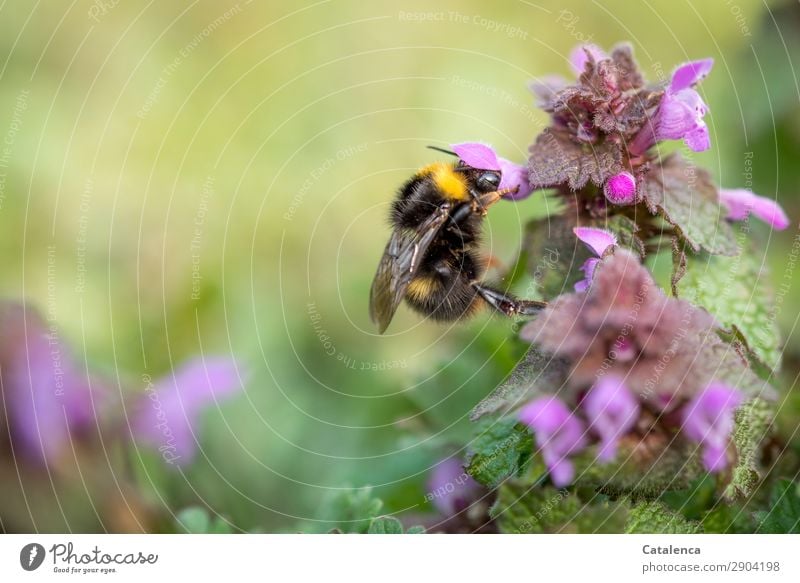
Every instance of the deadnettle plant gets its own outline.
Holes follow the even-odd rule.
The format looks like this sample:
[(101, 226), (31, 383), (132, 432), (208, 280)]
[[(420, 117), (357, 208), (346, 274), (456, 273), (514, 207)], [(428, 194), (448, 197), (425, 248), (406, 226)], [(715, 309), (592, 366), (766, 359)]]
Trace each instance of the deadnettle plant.
[[(716, 322), (707, 312), (685, 301), (667, 297), (635, 255), (625, 250), (611, 247), (595, 266), (593, 279), (579, 292), (558, 296), (542, 314), (523, 328), (520, 336), (553, 357), (563, 357), (569, 366), (557, 396), (537, 398), (520, 410), (518, 418), (535, 432), (544, 460), (557, 486), (571, 482), (569, 456), (583, 449), (587, 443), (596, 444), (596, 461), (603, 464), (614, 460), (621, 440), (634, 441), (631, 451), (648, 452), (656, 457), (662, 452), (646, 443), (651, 435), (668, 436), (667, 443), (684, 440), (703, 448), (703, 462), (710, 472), (725, 470), (734, 456), (726, 456), (733, 427), (733, 411), (754, 388), (742, 358), (715, 334)], [(728, 385), (729, 379), (742, 387)]]
[[(768, 315), (770, 296), (762, 261), (752, 255), (757, 246), (734, 232), (735, 222), (754, 216), (773, 229), (786, 229), (791, 222), (776, 201), (742, 189), (720, 189), (706, 170), (690, 163), (673, 145), (666, 154), (663, 142), (674, 141), (694, 152), (708, 150), (712, 142), (707, 121), (709, 108), (700, 93), (700, 84), (713, 70), (712, 58), (679, 64), (665, 82), (649, 83), (639, 69), (629, 46), (620, 44), (608, 53), (595, 45), (577, 46), (569, 57), (575, 79), (548, 75), (530, 85), (538, 103), (550, 116), (550, 124), (530, 145), (527, 182), (517, 166), (500, 160), (488, 146), (457, 145), (460, 157), (508, 173), (506, 180), (518, 186), (518, 198), (546, 188), (563, 203), (558, 213), (528, 223), (522, 254), (539, 295), (550, 304), (522, 328), (519, 336), (532, 347), (506, 381), (472, 410), (473, 420), (492, 414), (511, 415), (533, 435), (533, 452), (557, 488), (584, 481), (612, 492), (632, 492), (639, 496), (656, 496), (667, 489), (683, 487), (702, 470), (719, 476), (727, 496), (749, 496), (763, 473), (756, 452), (768, 426), (769, 400), (775, 396), (770, 382), (779, 363), (779, 343)], [(483, 433), (478, 457), (468, 464), (489, 487), (528, 467), (525, 447), (519, 452), (508, 444), (519, 443), (518, 433), (503, 436), (492, 448)], [(673, 267), (667, 286), (657, 280), (648, 267), (653, 257)], [(759, 231), (745, 228), (743, 234), (755, 238)]]

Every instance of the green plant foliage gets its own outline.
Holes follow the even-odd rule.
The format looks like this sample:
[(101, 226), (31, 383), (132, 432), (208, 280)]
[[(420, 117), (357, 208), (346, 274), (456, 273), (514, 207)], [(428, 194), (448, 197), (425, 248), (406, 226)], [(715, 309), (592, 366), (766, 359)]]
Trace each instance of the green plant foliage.
[(231, 525), (221, 517), (216, 515), (211, 516), (205, 508), (195, 506), (187, 508), (179, 512), (175, 519), (177, 530), (181, 532), (186, 532), (190, 534), (227, 534), (233, 532)]
[(777, 534), (789, 533), (800, 534), (800, 485), (788, 479), (780, 479), (774, 489), (771, 501), (771, 509), (755, 513), (758, 523), (757, 532)]
[[(389, 516), (380, 516), (372, 520), (368, 529), (368, 534), (404, 534), (403, 524), (397, 518)], [(421, 526), (411, 526), (404, 532), (407, 534), (423, 534), (426, 530)]]
[(558, 490), (551, 486), (542, 486), (536, 480), (514, 479), (506, 482), (499, 488), (497, 500), (489, 513), (496, 521), (500, 531), (506, 533), (538, 534), (545, 533), (588, 533), (619, 532), (624, 524), (627, 512), (625, 504), (621, 502), (612, 502), (603, 496), (595, 495), (587, 502), (582, 501), (574, 491), (567, 489)]
[(738, 455), (737, 464), (733, 467), (731, 480), (725, 491), (725, 496), (728, 500), (749, 498), (761, 482), (763, 470), (759, 461), (760, 446), (767, 435), (772, 422), (773, 414), (770, 406), (765, 400), (757, 398), (747, 402), (736, 411), (736, 424), (732, 438)]
[(470, 444), (470, 453), (466, 468), (467, 472), (478, 482), (489, 487), (495, 487), (507, 478), (516, 474), (522, 469), (530, 458), (533, 446), (532, 436), (527, 428), (520, 424), (513, 418), (504, 418), (499, 420), (487, 419), (479, 424), (477, 434)]
[(736, 335), (753, 354), (771, 370), (776, 370), (780, 365), (781, 349), (779, 341), (780, 336), (773, 314), (775, 309), (770, 278), (762, 256), (748, 244), (738, 256), (728, 257), (703, 253), (689, 256), (685, 274), (677, 286), (680, 295), (711, 312), (729, 332)]
[(683, 240), (696, 252), (702, 249), (714, 254), (727, 255), (737, 255), (738, 249), (732, 228), (723, 218), (725, 213), (719, 204), (717, 190), (706, 170), (689, 164), (686, 160), (677, 153), (673, 153), (660, 164), (653, 167), (650, 171), (649, 179), (645, 182), (644, 201), (651, 213), (658, 214), (674, 227)]
[(630, 509), (628, 520), (625, 526), (625, 532), (631, 534), (691, 534), (702, 532), (702, 524), (687, 520), (681, 515), (671, 510), (665, 504), (655, 501), (650, 502), (643, 502), (635, 505)]

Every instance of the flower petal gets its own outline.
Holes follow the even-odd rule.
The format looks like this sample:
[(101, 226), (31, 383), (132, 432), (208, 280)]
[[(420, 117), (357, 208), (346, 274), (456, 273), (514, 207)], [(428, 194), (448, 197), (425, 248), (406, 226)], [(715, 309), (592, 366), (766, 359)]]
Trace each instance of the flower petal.
[(719, 381), (711, 383), (701, 392), (685, 405), (683, 412), (683, 430), (688, 438), (701, 445), (704, 449), (704, 463), (709, 471), (715, 472), (722, 469), (728, 464), (723, 455), (734, 427), (734, 411), (743, 401), (743, 394), (737, 389)]
[(591, 250), (599, 257), (602, 257), (608, 249), (616, 245), (617, 241), (614, 234), (603, 229), (588, 227), (574, 227), (573, 231), (578, 238)]
[(757, 195), (746, 189), (720, 189), (720, 200), (728, 209), (727, 218), (733, 220), (744, 220), (750, 212), (774, 228), (780, 230), (787, 228), (791, 222), (785, 212), (777, 202), (769, 198)]
[(142, 396), (131, 424), (134, 437), (158, 449), (166, 463), (181, 465), (191, 462), (196, 453), (198, 425), (200, 414), (206, 409), (219, 403), (221, 399), (228, 397), (241, 389), (240, 372), (235, 361), (224, 357), (194, 359), (173, 373), (166, 375), (147, 388), (146, 394)]
[(611, 461), (615, 457), (618, 440), (633, 427), (639, 416), (640, 406), (638, 401), (625, 384), (620, 376), (613, 375), (605, 375), (600, 378), (586, 395), (581, 404), (586, 413), (590, 426), (601, 438), (601, 446), (598, 456), (599, 460), (605, 462)]
[(636, 182), (634, 176), (628, 172), (622, 172), (610, 177), (606, 182), (604, 186), (604, 193), (607, 199), (614, 204), (621, 205), (626, 205), (634, 203), (636, 199)]
[(681, 64), (673, 73), (670, 86), (670, 91), (677, 92), (687, 88), (699, 82), (709, 74), (713, 66), (714, 60), (711, 58)]
[(34, 463), (52, 465), (63, 452), (71, 448), (71, 440), (97, 424), (96, 413), (108, 395), (100, 383), (95, 383), (74, 360), (68, 347), (53, 330), (49, 328), (37, 311), (21, 304), (3, 302), (0, 307), (0, 410), (5, 409), (9, 425), (8, 430), (14, 450)]
[(517, 188), (517, 191), (509, 194), (503, 197), (512, 200), (520, 200), (529, 196), (533, 190), (529, 182), (529, 172), (527, 166), (520, 165), (503, 158), (499, 158), (500, 168), (502, 177), (499, 189), (512, 188)]
[(584, 274), (584, 278), (574, 284), (574, 290), (577, 292), (582, 292), (587, 290), (591, 283), (595, 269), (600, 261), (600, 258), (588, 258), (580, 268)]
[(684, 136), (684, 140), (687, 146), (692, 150), (696, 152), (702, 152), (708, 150), (710, 147), (710, 140), (707, 127), (703, 121), (694, 129)]
[(556, 397), (547, 396), (536, 399), (525, 406), (519, 413), (518, 418), (535, 432), (539, 446), (555, 457), (562, 457), (576, 452), (585, 447), (586, 439), (582, 423), (570, 410), (565, 403)]
[(579, 76), (585, 71), (586, 64), (590, 58), (596, 63), (609, 58), (607, 54), (599, 46), (592, 44), (577, 45), (570, 53), (569, 58), (570, 63), (575, 74)]
[(467, 508), (480, 490), (480, 485), (464, 470), (461, 460), (454, 456), (440, 461), (433, 470), (427, 485), (431, 502), (442, 515), (449, 517)]
[(487, 170), (501, 170), (501, 166), (497, 156), (493, 149), (487, 145), (475, 142), (468, 142), (466, 143), (452, 144), (451, 148), (459, 157), (466, 164), (473, 168)]

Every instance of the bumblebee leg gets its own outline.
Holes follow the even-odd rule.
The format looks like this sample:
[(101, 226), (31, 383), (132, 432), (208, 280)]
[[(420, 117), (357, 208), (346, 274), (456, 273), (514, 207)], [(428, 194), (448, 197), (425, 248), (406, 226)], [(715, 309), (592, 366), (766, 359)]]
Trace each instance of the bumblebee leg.
[(473, 285), (484, 300), (497, 310), (510, 317), (517, 315), (521, 315), (525, 316), (534, 315), (547, 306), (546, 302), (530, 300), (521, 300), (501, 291), (488, 287), (474, 281)]

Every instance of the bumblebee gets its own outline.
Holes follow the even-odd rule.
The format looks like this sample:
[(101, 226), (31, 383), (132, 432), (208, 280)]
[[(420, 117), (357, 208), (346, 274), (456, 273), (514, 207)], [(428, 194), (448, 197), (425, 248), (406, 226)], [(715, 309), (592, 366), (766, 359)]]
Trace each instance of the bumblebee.
[[(543, 302), (522, 300), (481, 282), (487, 263), (479, 251), (482, 222), (489, 208), (503, 196), (517, 189), (500, 189), (501, 171), (475, 168), (460, 160), (454, 163), (437, 162), (422, 168), (401, 187), (391, 208), (390, 219), (392, 234), (379, 263), (370, 292), (370, 316), (381, 334), (386, 330), (402, 300), (418, 313), (438, 321), (454, 321), (470, 316), (487, 304), (497, 311), (509, 316), (534, 314), (547, 305)], [(449, 154), (456, 153), (431, 147)]]

